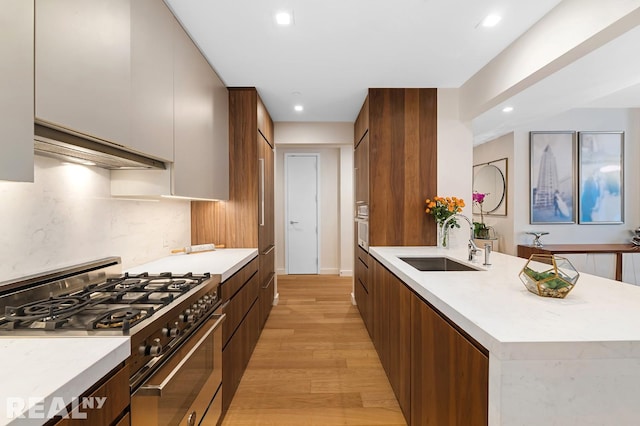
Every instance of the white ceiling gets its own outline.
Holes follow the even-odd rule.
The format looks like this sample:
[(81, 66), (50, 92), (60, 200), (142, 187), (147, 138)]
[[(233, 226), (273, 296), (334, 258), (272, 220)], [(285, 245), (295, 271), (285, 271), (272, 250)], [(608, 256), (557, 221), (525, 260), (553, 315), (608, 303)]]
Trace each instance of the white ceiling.
[[(560, 0), (348, 0), (166, 0), (176, 15), (199, 46), (227, 86), (256, 86), (274, 121), (354, 121), (369, 87), (428, 87), (451, 88), (461, 85), (557, 4)], [(277, 27), (273, 14), (281, 10), (293, 11), (295, 24), (290, 27)], [(495, 28), (487, 29), (477, 25), (489, 13), (500, 13), (504, 18)], [(292, 110), (295, 103), (303, 104), (305, 109), (301, 114)]]
[[(601, 47), (591, 52), (567, 66), (479, 116), (473, 120), (474, 144), (482, 143), (508, 132), (515, 128), (540, 119), (553, 116), (574, 108), (640, 108), (640, 57), (637, 53), (640, 45), (640, 27), (636, 27)], [(507, 105), (514, 107), (514, 111), (507, 114), (501, 111)]]

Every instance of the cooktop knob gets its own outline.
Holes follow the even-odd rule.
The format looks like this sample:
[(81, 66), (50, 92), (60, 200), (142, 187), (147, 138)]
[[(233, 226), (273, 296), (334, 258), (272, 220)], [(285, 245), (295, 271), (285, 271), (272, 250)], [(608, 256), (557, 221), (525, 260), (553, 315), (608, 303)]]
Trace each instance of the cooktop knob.
[(176, 323), (176, 326), (174, 327), (166, 327), (162, 329), (162, 334), (167, 337), (175, 337), (179, 334), (179, 330)]
[(153, 344), (149, 349), (149, 354), (152, 356), (157, 356), (161, 354), (163, 349), (159, 338), (155, 338), (157, 339), (154, 339)]
[(144, 345), (139, 346), (138, 351), (140, 355), (144, 356), (148, 355), (148, 346), (143, 344)]

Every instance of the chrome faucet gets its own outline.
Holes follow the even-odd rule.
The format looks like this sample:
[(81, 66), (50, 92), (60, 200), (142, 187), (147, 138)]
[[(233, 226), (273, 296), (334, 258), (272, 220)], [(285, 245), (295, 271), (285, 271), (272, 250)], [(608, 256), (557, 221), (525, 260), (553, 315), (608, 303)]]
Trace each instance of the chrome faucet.
[(472, 221), (466, 216), (459, 213), (455, 213), (446, 219), (443, 224), (444, 232), (447, 233), (449, 232), (448, 222), (457, 218), (461, 218), (465, 219), (468, 223), (470, 228), (470, 234), (468, 246), (468, 260), (471, 261), (473, 260), (475, 255), (481, 251), (477, 246), (474, 241), (474, 226)]

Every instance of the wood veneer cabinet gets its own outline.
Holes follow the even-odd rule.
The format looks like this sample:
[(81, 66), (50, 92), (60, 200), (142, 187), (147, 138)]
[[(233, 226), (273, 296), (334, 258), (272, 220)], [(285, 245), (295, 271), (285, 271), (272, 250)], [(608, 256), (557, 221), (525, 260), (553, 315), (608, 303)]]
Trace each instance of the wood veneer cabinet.
[(424, 213), (424, 199), (437, 194), (437, 89), (401, 89), (375, 88), (370, 90), (355, 124), (354, 147), (361, 143), (363, 136), (368, 136), (368, 178), (366, 182), (356, 174), (356, 195), (365, 190), (358, 185), (367, 185), (369, 205), (369, 246), (436, 245), (436, 232), (434, 219)]
[(411, 387), (411, 311), (410, 306), (411, 292), (402, 282), (377, 261), (372, 261), (373, 274), (370, 284), (373, 294), (373, 312), (374, 336), (373, 340), (382, 364), (399, 404), (408, 423), (410, 418), (411, 408)]
[(488, 424), (488, 356), (486, 350), (464, 334), (444, 316), (412, 291), (397, 277), (377, 261), (372, 260), (370, 268), (374, 269), (369, 287), (373, 295), (373, 340), (383, 366), (408, 424), (419, 426), (463, 425), (467, 426), (484, 425)]
[(223, 244), (227, 247), (242, 248), (259, 248), (259, 271), (260, 293), (259, 314), (260, 324), (264, 325), (271, 309), (274, 297), (275, 277), (274, 188), (273, 123), (255, 88), (229, 88), (229, 202), (192, 202), (192, 244), (212, 243)]
[(369, 254), (360, 247), (356, 245), (355, 267), (354, 296), (355, 297), (357, 306), (367, 329), (369, 335), (373, 337), (373, 320), (372, 322), (373, 313), (372, 309), (373, 303), (372, 287), (369, 285), (370, 277), (370, 272), (369, 267), (370, 261)]
[(129, 369), (127, 365), (121, 366), (109, 373), (88, 391), (79, 397), (81, 401), (83, 397), (92, 398), (104, 398), (104, 405), (99, 409), (91, 409), (83, 408), (81, 405), (73, 411), (69, 408), (69, 418), (63, 418), (56, 422), (56, 418), (47, 424), (54, 424), (58, 426), (84, 425), (107, 426), (115, 424), (129, 425), (130, 392), (129, 385)]
[(2, 139), (0, 146), (0, 180), (31, 182), (34, 180), (33, 152), (34, 115), (34, 0), (7, 0), (2, 3), (3, 12), (0, 16), (0, 26), (2, 33), (0, 40), (0, 57), (2, 57), (2, 76), (0, 83), (0, 133)]
[(222, 409), (225, 414), (236, 391), (259, 337), (260, 330), (259, 317), (259, 307), (258, 298), (259, 294), (258, 277), (258, 258), (254, 259), (237, 272), (231, 277), (220, 284), (220, 292), (221, 298), (227, 318), (223, 324), (222, 379)]
[(473, 426), (488, 425), (488, 356), (465, 337), (438, 312), (416, 295), (411, 294), (411, 317), (413, 325), (411, 329), (411, 425), (422, 426), (458, 425)]

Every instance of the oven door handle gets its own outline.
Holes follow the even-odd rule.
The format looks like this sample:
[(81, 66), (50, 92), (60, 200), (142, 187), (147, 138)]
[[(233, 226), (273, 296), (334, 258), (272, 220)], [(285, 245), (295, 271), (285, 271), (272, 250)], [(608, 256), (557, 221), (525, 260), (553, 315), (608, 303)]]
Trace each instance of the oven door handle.
[(191, 349), (180, 362), (167, 376), (159, 385), (142, 385), (136, 392), (137, 394), (142, 395), (161, 396), (164, 389), (173, 379), (183, 366), (200, 347), (210, 336), (223, 323), (226, 318), (226, 314), (212, 314), (209, 319), (217, 318), (214, 324), (210, 326), (210, 327), (205, 334)]

